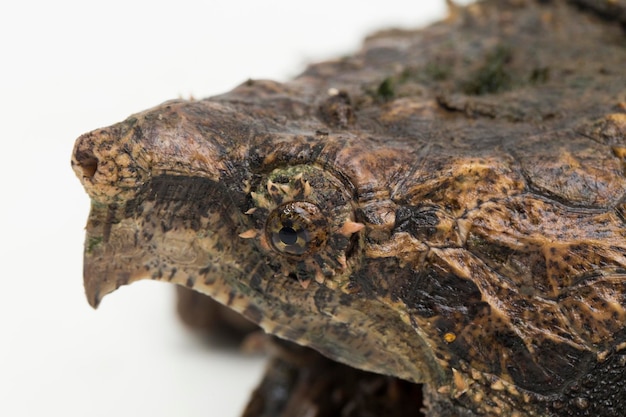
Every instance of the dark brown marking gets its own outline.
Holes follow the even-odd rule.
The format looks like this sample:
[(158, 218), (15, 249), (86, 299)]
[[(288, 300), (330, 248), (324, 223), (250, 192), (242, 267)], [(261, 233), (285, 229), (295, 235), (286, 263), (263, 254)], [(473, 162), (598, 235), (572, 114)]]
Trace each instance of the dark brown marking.
[(318, 108), (321, 119), (328, 125), (332, 127), (345, 129), (354, 124), (356, 120), (355, 112), (353, 110), (350, 98), (347, 92), (343, 91), (333, 95), (332, 95), (323, 101)]
[(426, 239), (436, 233), (436, 228), (439, 223), (439, 219), (437, 215), (437, 210), (434, 206), (423, 205), (421, 206), (402, 206), (397, 209), (395, 218), (394, 233), (401, 232), (407, 232), (419, 239)]
[(263, 313), (259, 308), (252, 304), (248, 304), (243, 312), (243, 316), (255, 323), (258, 324), (262, 321), (263, 317)]
[[(195, 284), (196, 278), (192, 276), (189, 276), (186, 281), (185, 285), (189, 288), (193, 288), (194, 284)], [(175, 270), (174, 270), (172, 274), (170, 276), (170, 281), (173, 276), (174, 276)]]

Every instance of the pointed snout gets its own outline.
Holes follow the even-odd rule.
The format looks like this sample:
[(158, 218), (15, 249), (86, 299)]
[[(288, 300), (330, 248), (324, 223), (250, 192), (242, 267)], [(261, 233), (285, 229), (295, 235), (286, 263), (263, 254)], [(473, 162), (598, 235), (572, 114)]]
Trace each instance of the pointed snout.
[[(206, 253), (201, 244), (195, 244), (195, 231), (184, 223), (187, 219), (169, 206), (169, 201), (177, 201), (188, 205), (191, 211), (198, 209), (213, 187), (206, 184), (220, 184), (221, 175), (227, 170), (229, 145), (241, 142), (241, 138), (234, 138), (241, 130), (229, 131), (226, 126), (234, 126), (236, 113), (228, 106), (206, 101), (195, 102), (178, 100), (166, 103), (131, 117), (120, 123), (84, 134), (77, 139), (71, 162), (74, 171), (92, 200), (92, 206), (87, 224), (84, 254), (84, 285), (89, 303), (96, 308), (104, 296), (122, 286), (144, 278), (162, 279), (175, 282), (188, 279), (176, 265), (181, 262), (194, 270), (207, 265)], [(198, 219), (208, 213), (198, 211)], [(150, 212), (151, 221), (145, 221)]]
[(120, 204), (133, 198), (151, 177), (164, 173), (179, 175), (197, 175), (217, 182), (225, 168), (223, 143), (232, 139), (224, 134), (223, 124), (234, 123), (228, 119), (233, 115), (229, 109), (219, 104), (205, 101), (198, 102), (178, 100), (169, 102), (135, 115), (120, 123), (84, 134), (77, 139), (71, 163), (74, 171), (93, 201), (103, 204)]
[(122, 123), (117, 125), (87, 133), (79, 137), (76, 142), (71, 163), (75, 173), (92, 199), (103, 204), (108, 204), (132, 198), (137, 188), (149, 178), (149, 161), (145, 158), (149, 155), (136, 144), (132, 137), (132, 129)]

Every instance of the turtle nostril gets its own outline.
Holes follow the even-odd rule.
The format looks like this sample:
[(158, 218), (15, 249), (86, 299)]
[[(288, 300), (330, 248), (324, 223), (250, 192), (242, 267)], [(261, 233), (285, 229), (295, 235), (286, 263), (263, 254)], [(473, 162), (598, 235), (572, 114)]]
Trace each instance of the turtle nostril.
[(87, 178), (89, 179), (93, 178), (98, 168), (98, 164), (99, 162), (97, 158), (93, 153), (89, 152), (76, 152), (75, 159), (81, 174), (82, 174), (83, 178)]
[(102, 204), (110, 204), (116, 201), (131, 199), (136, 195), (148, 172), (136, 163), (142, 150), (141, 149), (132, 155), (125, 151), (125, 143), (120, 143), (127, 139), (121, 137), (117, 127), (101, 129), (82, 135), (76, 141), (71, 162), (72, 169), (92, 199)]
[(98, 161), (96, 158), (92, 158), (87, 160), (80, 166), (82, 167), (83, 175), (84, 176), (88, 178), (92, 178), (95, 174), (97, 170), (98, 165)]

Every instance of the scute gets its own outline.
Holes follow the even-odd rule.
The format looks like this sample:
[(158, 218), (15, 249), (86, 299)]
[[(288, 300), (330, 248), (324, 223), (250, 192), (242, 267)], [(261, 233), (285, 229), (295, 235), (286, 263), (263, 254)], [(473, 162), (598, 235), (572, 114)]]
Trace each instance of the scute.
[(574, 132), (551, 132), (549, 133), (526, 138), (522, 143), (516, 143), (512, 151), (520, 163), (523, 171), (531, 186), (536, 192), (570, 205), (589, 208), (596, 207), (611, 207), (623, 200), (626, 195), (626, 181), (623, 164), (610, 148)]

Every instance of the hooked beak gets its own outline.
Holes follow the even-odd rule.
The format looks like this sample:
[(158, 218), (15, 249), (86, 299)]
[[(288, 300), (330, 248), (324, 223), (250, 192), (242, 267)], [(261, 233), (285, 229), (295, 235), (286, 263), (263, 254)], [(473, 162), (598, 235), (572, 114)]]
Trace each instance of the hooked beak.
[[(222, 138), (217, 136), (205, 137), (196, 123), (189, 122), (185, 112), (204, 112), (206, 124), (218, 126), (222, 123), (232, 123), (228, 109), (218, 103), (204, 102), (188, 102), (180, 100), (169, 102), (130, 117), (123, 122), (87, 133), (77, 139), (72, 158), (72, 168), (91, 198), (92, 204), (86, 230), (84, 257), (84, 283), (89, 303), (96, 308), (103, 297), (121, 286), (143, 278), (159, 279), (190, 286), (189, 277), (175, 267), (181, 264), (192, 268), (207, 264), (207, 245), (212, 243), (211, 239), (203, 239), (203, 243), (198, 243), (197, 230), (191, 230), (184, 217), (179, 215), (173, 201), (184, 203), (186, 212), (201, 212), (207, 218), (202, 226), (207, 227), (220, 216), (214, 211), (207, 214), (203, 202), (215, 192), (221, 172), (225, 171), (224, 158), (218, 155)], [(153, 217), (151, 221), (145, 220), (148, 213)]]
[[(114, 209), (109, 207), (92, 204), (91, 210), (86, 229), (86, 236), (84, 252), (83, 277), (86, 295), (89, 303), (93, 308), (97, 308), (104, 296), (114, 291), (121, 286), (128, 284), (141, 278), (141, 274), (132, 258), (133, 251), (131, 247), (124, 248), (120, 247), (121, 251), (117, 252), (111, 242), (111, 234), (113, 226), (110, 222)], [(122, 229), (115, 235), (128, 234), (128, 230)], [(126, 242), (130, 243), (128, 238), (117, 242)]]

